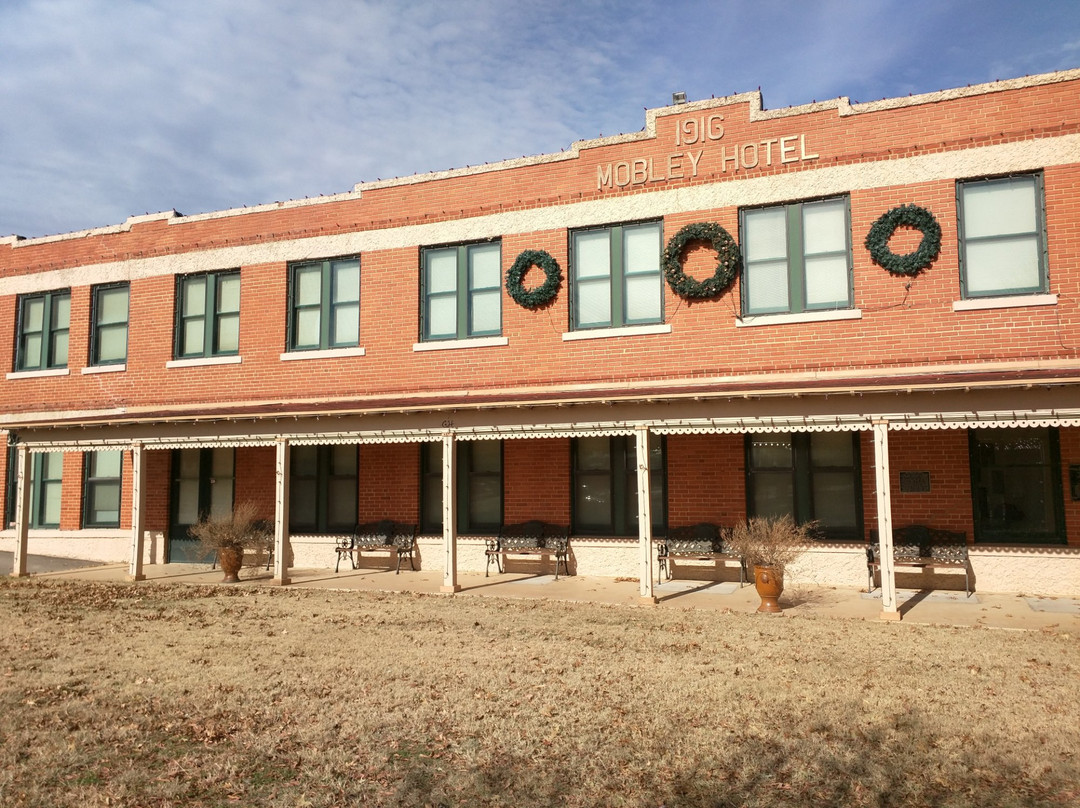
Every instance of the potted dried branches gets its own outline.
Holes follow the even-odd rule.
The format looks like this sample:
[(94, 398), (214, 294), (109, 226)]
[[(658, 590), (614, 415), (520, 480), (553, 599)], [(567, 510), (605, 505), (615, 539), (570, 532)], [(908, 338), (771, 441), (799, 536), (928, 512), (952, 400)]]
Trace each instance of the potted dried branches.
[(804, 550), (806, 544), (810, 542), (813, 523), (797, 524), (791, 515), (778, 516), (752, 517), (745, 523), (736, 525), (729, 541), (731, 548), (743, 558), (744, 564), (754, 567), (755, 585), (762, 601), (757, 611), (774, 613), (783, 610), (777, 601), (783, 590), (784, 574), (787, 565), (795, 560)]
[(190, 535), (199, 541), (206, 553), (215, 553), (225, 575), (222, 582), (236, 582), (246, 554), (253, 565), (258, 566), (265, 562), (266, 555), (270, 550), (274, 539), (272, 525), (257, 516), (258, 510), (252, 502), (236, 504), (230, 514), (218, 517), (204, 517), (196, 524), (189, 528)]

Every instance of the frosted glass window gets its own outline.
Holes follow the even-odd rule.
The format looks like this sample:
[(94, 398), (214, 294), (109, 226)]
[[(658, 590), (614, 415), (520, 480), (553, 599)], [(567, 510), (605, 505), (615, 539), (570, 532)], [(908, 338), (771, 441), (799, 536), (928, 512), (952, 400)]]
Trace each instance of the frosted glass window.
[(358, 258), (344, 258), (290, 267), (290, 319), (289, 350), (321, 350), (359, 345), (361, 264)]
[(475, 336), (498, 335), (501, 331), (501, 308), (502, 286), (501, 243), (496, 242), (424, 250), (423, 254), (424, 276), (424, 318), (422, 330), (423, 340), (462, 339)]
[(844, 198), (814, 202), (798, 203), (762, 209), (744, 211), (742, 224), (744, 268), (742, 289), (744, 310), (747, 314), (796, 313), (811, 310), (848, 308), (852, 305), (848, 210), (848, 200)]
[(648, 223), (637, 225), (621, 225), (600, 229), (576, 232), (572, 238), (572, 266), (573, 328), (614, 327), (633, 324), (661, 322), (663, 317), (663, 288), (660, 266), (661, 244), (661, 223)]
[(126, 359), (128, 329), (129, 291), (126, 284), (122, 286), (98, 287), (94, 289), (93, 311), (94, 321), (91, 350), (91, 365), (123, 363)]
[(178, 296), (181, 301), (181, 309), (178, 314), (176, 354), (178, 358), (193, 358), (235, 354), (239, 352), (239, 331), (241, 282), (240, 273), (236, 270), (183, 277), (179, 279)]
[(15, 366), (17, 370), (38, 370), (52, 368), (62, 368), (67, 366), (70, 310), (70, 290), (64, 290), (18, 297), (18, 314), (19, 330)]
[(965, 182), (960, 185), (962, 252), (962, 279), (964, 296), (972, 297), (1043, 292), (1048, 291), (1043, 242), (1041, 176), (1028, 176), (977, 182)]

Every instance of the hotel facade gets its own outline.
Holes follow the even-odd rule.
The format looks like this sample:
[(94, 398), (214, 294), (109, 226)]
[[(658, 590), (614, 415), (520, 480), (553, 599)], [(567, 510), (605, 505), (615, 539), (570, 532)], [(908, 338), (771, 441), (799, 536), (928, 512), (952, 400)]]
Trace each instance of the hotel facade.
[[(890, 557), (893, 529), (915, 524), (965, 533), (975, 591), (1080, 596), (1080, 69), (855, 105), (844, 98), (771, 111), (752, 93), (647, 110), (642, 132), (577, 142), (565, 152), (359, 185), (340, 195), (188, 216), (172, 212), (132, 217), (121, 225), (42, 238), (0, 237), (0, 354), (9, 365), (0, 392), (6, 520), (0, 548), (15, 550), (15, 574), (24, 574), (27, 552), (128, 563), (134, 580), (147, 565), (200, 560), (187, 526), (249, 500), (275, 525), (274, 580), (287, 585), (292, 569), (334, 566), (336, 540), (358, 523), (384, 518), (419, 524), (419, 564), (442, 572), (446, 591), (457, 590), (459, 572), (485, 569), (484, 543), (502, 524), (538, 519), (570, 526), (570, 573), (639, 578), (642, 599), (651, 601), (658, 568), (653, 540), (672, 527), (707, 521), (730, 526), (755, 514), (788, 513), (816, 523), (818, 538), (788, 574), (791, 581), (865, 588), (868, 540)], [(883, 616), (897, 613), (895, 586), (963, 586), (954, 574), (908, 573), (883, 566)]]

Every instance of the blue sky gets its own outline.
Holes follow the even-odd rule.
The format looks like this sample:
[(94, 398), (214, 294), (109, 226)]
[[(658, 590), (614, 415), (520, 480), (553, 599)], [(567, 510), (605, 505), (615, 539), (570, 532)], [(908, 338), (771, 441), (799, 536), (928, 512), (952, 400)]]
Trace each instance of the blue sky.
[(119, 223), (132, 215), (171, 209), (190, 214), (352, 190), (354, 183), (562, 150), (575, 140), (642, 129), (645, 108), (666, 106), (677, 89), (695, 100), (761, 88), (767, 109), (842, 96), (863, 102), (1080, 66), (1080, 0), (660, 0), (469, 0), (0, 0), (0, 235), (40, 236)]

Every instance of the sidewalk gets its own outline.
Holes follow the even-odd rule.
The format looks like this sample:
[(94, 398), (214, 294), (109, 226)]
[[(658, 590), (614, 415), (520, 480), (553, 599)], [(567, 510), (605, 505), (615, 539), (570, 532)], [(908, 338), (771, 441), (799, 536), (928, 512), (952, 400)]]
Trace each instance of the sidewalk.
[[(1039, 598), (977, 592), (967, 598), (963, 592), (934, 590), (898, 592), (903, 623), (911, 623), (1059, 632), (1080, 635), (1080, 601), (1060, 598)], [(461, 573), (458, 580), (461, 590), (452, 597), (487, 596), (594, 603), (630, 607), (640, 606), (637, 580), (580, 576), (560, 577), (506, 573), (486, 578), (480, 573)], [(397, 576), (392, 570), (376, 569), (344, 570), (336, 574), (330, 569), (292, 569), (290, 588), (335, 591), (392, 591), (441, 595), (442, 571), (404, 571)], [(785, 616), (816, 619), (831, 618), (878, 620), (881, 614), (880, 589), (869, 595), (855, 588), (788, 586), (781, 598)], [(707, 609), (754, 613), (759, 602), (753, 585), (675, 579), (655, 586), (659, 609)], [(147, 582), (219, 585), (223, 574), (203, 564), (146, 565)], [(128, 568), (125, 563), (38, 572), (36, 578), (96, 582), (128, 582)], [(259, 569), (243, 569), (240, 586), (273, 586), (272, 573)]]

